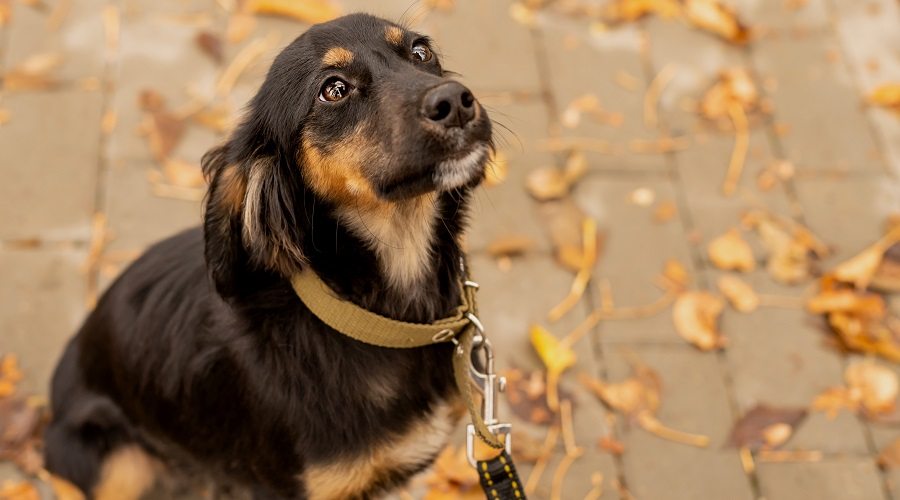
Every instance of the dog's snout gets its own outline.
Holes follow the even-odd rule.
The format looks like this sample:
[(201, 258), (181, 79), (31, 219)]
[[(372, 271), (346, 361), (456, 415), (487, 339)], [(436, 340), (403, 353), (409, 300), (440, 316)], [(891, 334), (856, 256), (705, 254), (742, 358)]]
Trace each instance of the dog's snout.
[(463, 127), (475, 117), (475, 99), (469, 89), (457, 82), (451, 81), (430, 89), (424, 96), (422, 104), (422, 112), (425, 118), (434, 123), (448, 128), (455, 127)]

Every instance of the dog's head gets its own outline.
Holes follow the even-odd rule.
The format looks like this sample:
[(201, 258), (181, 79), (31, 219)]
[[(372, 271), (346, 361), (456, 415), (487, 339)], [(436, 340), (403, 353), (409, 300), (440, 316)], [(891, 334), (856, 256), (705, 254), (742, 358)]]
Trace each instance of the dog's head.
[(286, 275), (297, 270), (305, 260), (301, 242), (310, 215), (305, 211), (318, 201), (326, 207), (378, 213), (433, 193), (472, 188), (482, 179), (491, 143), (491, 123), (484, 110), (468, 89), (447, 76), (427, 37), (376, 17), (356, 13), (311, 28), (278, 54), (246, 117), (228, 142), (204, 156), (203, 168), (211, 183), (206, 210), (207, 261), (221, 293), (229, 294), (227, 276), (239, 258)]

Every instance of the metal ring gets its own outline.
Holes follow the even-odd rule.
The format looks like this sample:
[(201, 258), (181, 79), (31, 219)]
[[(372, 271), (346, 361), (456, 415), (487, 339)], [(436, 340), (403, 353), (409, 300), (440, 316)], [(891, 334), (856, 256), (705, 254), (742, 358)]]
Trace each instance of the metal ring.
[(437, 333), (432, 337), (432, 341), (437, 343), (438, 342), (444, 342), (450, 340), (456, 342), (454, 336), (455, 338), (455, 331), (448, 329), (443, 329)]
[(470, 312), (465, 314), (467, 317), (473, 325), (477, 328), (479, 332), (483, 334), (485, 330), (484, 329), (483, 324), (481, 323), (479, 318)]
[(465, 280), (464, 283), (465, 286), (473, 288), (478, 289), (481, 287), (478, 283), (471, 280)]

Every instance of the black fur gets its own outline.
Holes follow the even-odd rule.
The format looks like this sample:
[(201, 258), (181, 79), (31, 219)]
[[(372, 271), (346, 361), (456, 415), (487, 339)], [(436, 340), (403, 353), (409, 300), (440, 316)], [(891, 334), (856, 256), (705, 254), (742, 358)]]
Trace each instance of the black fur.
[[(422, 92), (445, 80), (437, 58), (427, 64), (411, 60), (402, 47), (391, 47), (384, 39), (385, 20), (355, 14), (311, 28), (278, 56), (242, 124), (227, 143), (203, 158), (210, 185), (203, 228), (189, 230), (153, 246), (115, 281), (67, 348), (54, 376), (52, 391), (53, 420), (46, 434), (46, 467), (89, 493), (96, 486), (104, 458), (123, 445), (137, 444), (167, 464), (194, 468), (221, 482), (247, 488), (259, 498), (305, 498), (307, 486), (298, 479), (308, 466), (357, 456), (396, 438), (440, 403), (457, 397), (450, 366), (450, 344), (402, 351), (361, 344), (330, 329), (309, 312), (289, 286), (288, 275), (308, 265), (345, 298), (380, 314), (403, 320), (425, 322), (449, 315), (459, 303), (459, 245), (468, 194), (480, 178), (461, 188), (438, 193), (435, 203), (441, 220), (434, 225), (431, 266), (414, 291), (388, 286), (372, 248), (334, 215), (343, 201), (327, 198), (310, 186), (302, 162), (304, 136), (324, 150), (341, 145), (362, 122), (375, 132), (389, 164), (371, 163), (363, 173), (380, 195), (412, 178), (406, 197), (437, 189), (421, 180), (443, 158), (454, 155), (453, 148), (491, 141), (488, 117), (472, 125), (463, 146), (423, 130), (415, 114)], [(322, 54), (332, 46), (348, 47), (354, 54), (353, 66), (340, 72), (356, 85), (355, 93), (336, 106), (317, 99), (322, 82), (337, 71), (318, 68)], [(429, 460), (381, 475), (360, 496), (364, 498), (397, 485), (428, 464)], [(253, 234), (247, 234), (246, 199), (234, 206), (234, 193), (247, 191), (256, 164), (261, 173)], [(367, 381), (379, 378), (398, 381), (387, 404), (377, 403), (366, 389)], [(408, 45), (418, 36), (406, 32)]]

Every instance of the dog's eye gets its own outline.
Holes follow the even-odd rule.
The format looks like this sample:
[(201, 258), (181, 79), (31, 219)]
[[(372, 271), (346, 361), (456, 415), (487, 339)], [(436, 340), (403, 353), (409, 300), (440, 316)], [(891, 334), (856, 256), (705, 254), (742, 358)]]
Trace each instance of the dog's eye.
[(418, 59), (422, 62), (426, 62), (432, 59), (432, 53), (428, 46), (424, 44), (420, 43), (413, 46), (412, 50), (412, 54)]
[(338, 78), (331, 78), (325, 82), (320, 91), (319, 98), (321, 101), (332, 102), (338, 101), (344, 98), (351, 91), (351, 86), (346, 82)]

